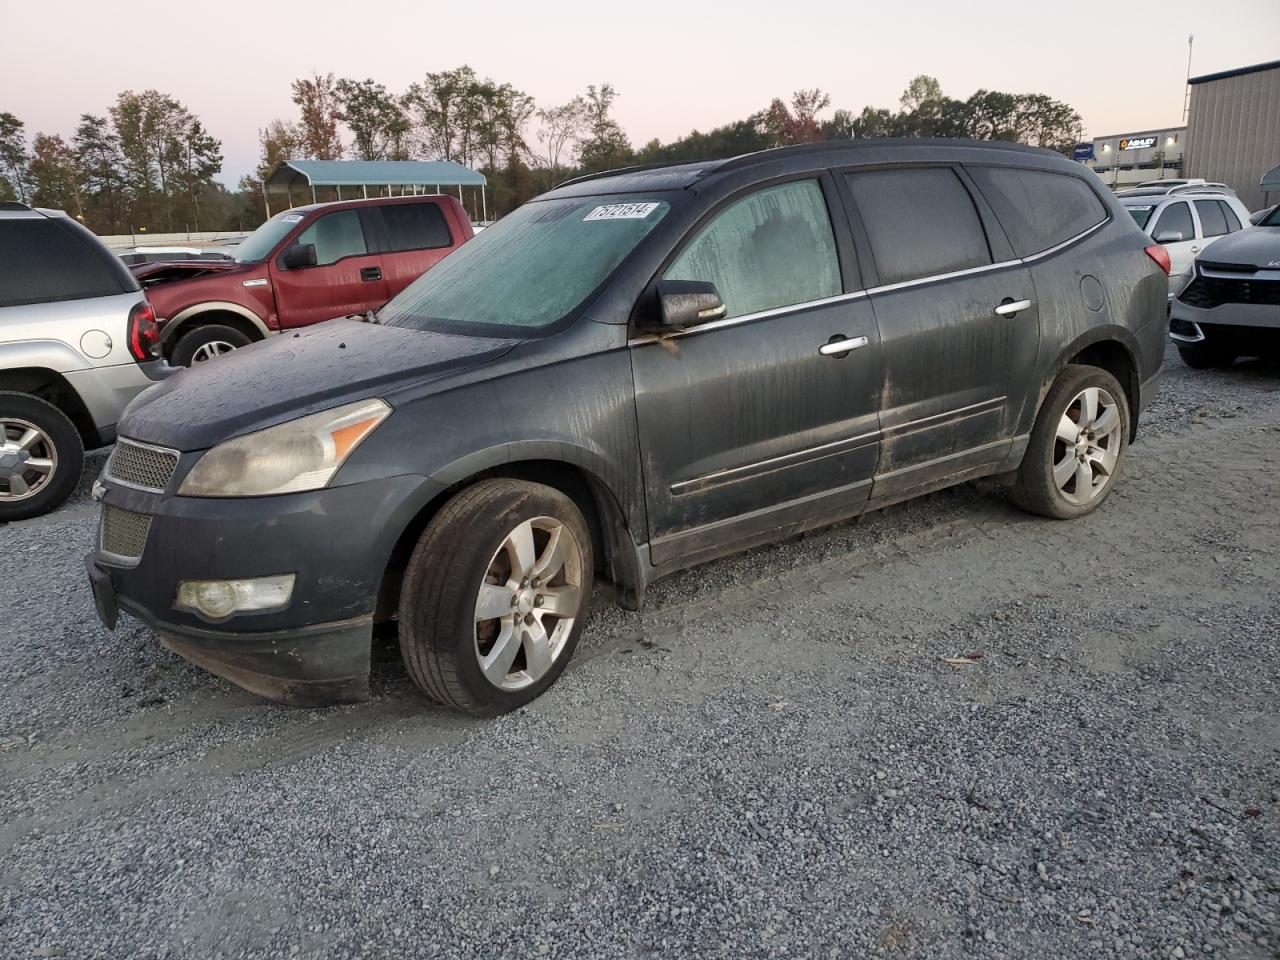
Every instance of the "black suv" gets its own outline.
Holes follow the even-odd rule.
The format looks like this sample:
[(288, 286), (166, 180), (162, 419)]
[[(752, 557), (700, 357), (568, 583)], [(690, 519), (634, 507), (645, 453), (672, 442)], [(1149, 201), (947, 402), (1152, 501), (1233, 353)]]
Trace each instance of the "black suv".
[(509, 710), (538, 696), (563, 672), (587, 620), (594, 577), (611, 580), (623, 605), (637, 608), (650, 580), (677, 569), (978, 476), (1004, 476), (1019, 504), (1046, 517), (1075, 518), (1094, 510), (1113, 487), (1142, 408), (1161, 370), (1166, 331), (1167, 260), (1088, 170), (1050, 152), (991, 142), (867, 140), (778, 149), (724, 161), (630, 170), (570, 182), (519, 208), (423, 276), (367, 322), (346, 318), (257, 344), (156, 385), (129, 410), (98, 493), (104, 501), (98, 549), (87, 560), (100, 614), (110, 626), (119, 607), (143, 619), (177, 652), (265, 697), (306, 705), (366, 697), (374, 623), (396, 619), (408, 672), (430, 698), (477, 714)]

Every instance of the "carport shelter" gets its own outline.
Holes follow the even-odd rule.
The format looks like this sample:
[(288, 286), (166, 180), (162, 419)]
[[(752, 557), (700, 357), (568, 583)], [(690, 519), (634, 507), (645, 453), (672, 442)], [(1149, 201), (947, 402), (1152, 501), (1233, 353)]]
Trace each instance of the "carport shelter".
[(280, 162), (262, 183), (267, 216), (271, 216), (270, 194), (273, 189), (286, 191), (289, 207), (294, 206), (293, 188), (300, 187), (311, 196), (306, 202), (319, 202), (318, 191), (334, 192), (338, 200), (374, 196), (413, 195), (442, 192), (456, 187), (459, 200), (463, 202), (463, 187), (477, 188), (479, 188), (481, 204), (481, 221), (487, 221), (486, 179), (484, 175), (452, 161), (285, 160)]

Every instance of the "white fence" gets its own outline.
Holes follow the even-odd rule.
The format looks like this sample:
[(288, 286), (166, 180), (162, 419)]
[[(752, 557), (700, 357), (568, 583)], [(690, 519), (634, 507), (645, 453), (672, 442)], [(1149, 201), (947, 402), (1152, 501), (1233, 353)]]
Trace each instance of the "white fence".
[(107, 247), (114, 251), (122, 250), (143, 246), (208, 246), (219, 240), (244, 238), (249, 232), (223, 231), (215, 232), (150, 233), (144, 232), (128, 235), (101, 236), (100, 238)]

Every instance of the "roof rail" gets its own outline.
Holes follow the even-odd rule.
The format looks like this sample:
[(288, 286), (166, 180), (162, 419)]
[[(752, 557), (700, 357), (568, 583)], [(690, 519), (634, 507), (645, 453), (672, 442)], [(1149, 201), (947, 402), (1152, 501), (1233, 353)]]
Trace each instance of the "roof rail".
[(716, 163), (721, 162), (716, 160), (708, 160), (706, 161), (671, 161), (632, 165), (582, 175), (559, 182), (551, 189), (558, 189), (565, 186), (610, 177), (678, 166), (695, 164), (699, 162)]

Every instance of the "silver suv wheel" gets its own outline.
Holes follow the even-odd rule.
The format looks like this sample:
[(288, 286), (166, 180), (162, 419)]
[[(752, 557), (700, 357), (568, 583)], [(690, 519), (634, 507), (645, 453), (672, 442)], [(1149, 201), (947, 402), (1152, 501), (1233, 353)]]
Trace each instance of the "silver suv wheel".
[(57, 470), (57, 450), (49, 436), (41, 429), (29, 421), (16, 418), (0, 419), (0, 501), (17, 502), (35, 496), (51, 482)]
[(506, 691), (516, 691), (538, 682), (552, 667), (563, 652), (582, 604), (583, 568), (582, 550), (569, 526), (553, 518), (544, 516), (527, 520), (512, 530), (492, 557), (477, 596), (475, 611), (475, 653), (483, 675), (492, 685)]
[(1054, 449), (1053, 480), (1064, 497), (1071, 503), (1083, 505), (1098, 497), (1112, 480), (1123, 440), (1123, 416), (1121, 407), (1109, 391), (1101, 387), (1089, 386), (1079, 392), (1069, 405), (1058, 424)]

